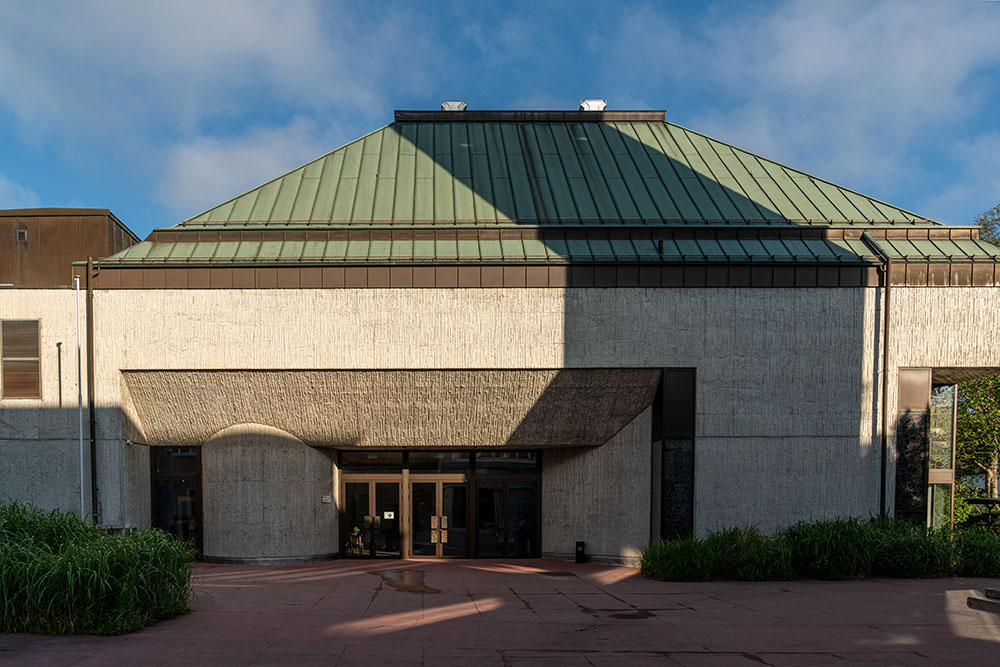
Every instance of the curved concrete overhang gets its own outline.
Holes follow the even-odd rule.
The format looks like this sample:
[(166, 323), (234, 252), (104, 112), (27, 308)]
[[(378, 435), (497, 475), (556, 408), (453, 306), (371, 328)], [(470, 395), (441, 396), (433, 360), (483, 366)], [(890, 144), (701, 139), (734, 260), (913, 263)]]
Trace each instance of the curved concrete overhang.
[(361, 370), (121, 371), (149, 445), (189, 446), (201, 445), (229, 427), (249, 423), (271, 425), (311, 446), (343, 448), (388, 447), (396, 448), (485, 447), (528, 448), (602, 445), (652, 403), (660, 373), (659, 369), (607, 368), (597, 369), (505, 370)]

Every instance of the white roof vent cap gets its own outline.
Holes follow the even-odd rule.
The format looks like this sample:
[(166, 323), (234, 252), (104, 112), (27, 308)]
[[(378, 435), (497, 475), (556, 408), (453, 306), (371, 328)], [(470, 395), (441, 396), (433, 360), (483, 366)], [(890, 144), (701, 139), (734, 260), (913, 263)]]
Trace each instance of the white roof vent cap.
[(467, 111), (468, 105), (465, 101), (457, 100), (446, 100), (441, 103), (441, 111)]
[(582, 111), (604, 111), (607, 105), (607, 100), (601, 99), (584, 99), (586, 100), (581, 100), (579, 110)]

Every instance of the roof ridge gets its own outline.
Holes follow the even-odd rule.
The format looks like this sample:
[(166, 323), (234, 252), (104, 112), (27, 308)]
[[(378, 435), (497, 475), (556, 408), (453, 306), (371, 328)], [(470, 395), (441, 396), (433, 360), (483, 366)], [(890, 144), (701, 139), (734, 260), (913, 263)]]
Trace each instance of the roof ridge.
[(928, 222), (943, 226), (945, 223), (932, 219), (896, 205), (826, 179), (767, 157), (753, 151), (748, 150), (698, 131), (668, 120), (663, 120), (662, 123), (671, 125), (685, 131), (702, 137), (710, 141), (727, 146), (734, 151), (738, 151), (769, 163), (837, 188), (900, 211), (906, 214), (913, 216), (913, 220), (917, 222)]

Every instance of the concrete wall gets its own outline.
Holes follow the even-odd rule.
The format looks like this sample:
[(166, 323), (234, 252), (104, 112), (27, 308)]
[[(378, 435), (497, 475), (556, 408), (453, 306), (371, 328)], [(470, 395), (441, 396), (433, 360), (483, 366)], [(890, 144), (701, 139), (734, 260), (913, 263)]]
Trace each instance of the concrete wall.
[(594, 448), (556, 449), (545, 452), (543, 456), (541, 505), (543, 557), (574, 558), (576, 541), (584, 541), (588, 556), (594, 561), (631, 564), (637, 564), (642, 548), (650, 542), (651, 474), (651, 409), (646, 409), (603, 446)]
[(242, 424), (225, 429), (207, 441), (202, 448), (203, 552), (208, 559), (224, 560), (326, 557), (338, 551), (338, 517), (333, 503), (322, 503), (323, 496), (333, 496), (333, 463), (329, 453), (306, 445), (293, 436), (272, 427), (255, 424)]
[[(873, 450), (878, 297), (876, 289), (633, 289), (527, 289), (261, 290), (115, 290), (97, 293), (97, 390), (101, 406), (121, 403), (120, 369), (415, 369), (609, 367), (697, 367), (696, 528), (701, 531), (738, 522), (778, 526), (803, 518), (877, 512), (878, 462)], [(101, 433), (120, 433), (123, 427), (109, 411)], [(108, 463), (118, 466), (122, 452), (109, 445)], [(141, 495), (123, 500), (122, 507), (149, 503)]]
[[(42, 389), (40, 399), (0, 399), (0, 499), (30, 502), (46, 509), (80, 510), (80, 459), (76, 341), (76, 311), (75, 292), (70, 289), (16, 289), (0, 288), (0, 319), (37, 319), (40, 323), (40, 362)], [(91, 506), (89, 440), (85, 411), (84, 436), (84, 511), (89, 514)], [(86, 346), (85, 303), (81, 293), (81, 338)], [(86, 368), (84, 359), (82, 391), (86, 410)], [(115, 477), (117, 471), (111, 470), (107, 477)]]

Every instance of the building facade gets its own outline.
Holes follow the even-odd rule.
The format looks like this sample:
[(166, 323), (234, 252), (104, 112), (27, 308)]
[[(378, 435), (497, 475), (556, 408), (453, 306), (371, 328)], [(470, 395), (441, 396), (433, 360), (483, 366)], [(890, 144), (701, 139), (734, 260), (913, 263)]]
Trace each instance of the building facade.
[[(946, 226), (667, 122), (662, 112), (398, 112), (393, 123), (210, 210), (74, 270), (87, 286), (84, 351), (89, 360), (88, 419), (81, 486), (76, 407), (56, 404), (56, 385), (76, 396), (75, 369), (51, 362), (51, 349), (75, 335), (74, 292), (63, 287), (22, 285), (0, 291), (0, 321), (38, 322), (39, 396), (2, 400), (0, 493), (52, 508), (86, 508), (108, 527), (156, 524), (196, 543), (209, 561), (275, 562), (349, 556), (456, 557), (573, 556), (579, 541), (596, 560), (632, 564), (649, 541), (747, 523), (770, 531), (801, 520), (891, 513), (940, 524), (950, 518), (955, 382), (1000, 372), (999, 248), (980, 241), (976, 228)], [(20, 350), (14, 324), (8, 349)]]

